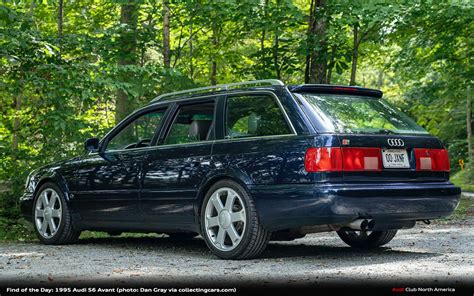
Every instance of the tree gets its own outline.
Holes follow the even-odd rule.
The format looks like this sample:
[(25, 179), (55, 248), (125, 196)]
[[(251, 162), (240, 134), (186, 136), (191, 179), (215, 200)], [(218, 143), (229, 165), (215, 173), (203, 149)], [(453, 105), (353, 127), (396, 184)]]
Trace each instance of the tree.
[(327, 12), (325, 0), (311, 0), (310, 10), (308, 24), (307, 42), (308, 50), (306, 58), (305, 83), (326, 83), (327, 59), (327, 38), (326, 34), (327, 28)]
[[(120, 29), (120, 34), (118, 44), (118, 52), (119, 80), (123, 83), (125, 83), (128, 77), (126, 69), (128, 65), (135, 65), (137, 61), (136, 45), (137, 41), (137, 28), (139, 4), (134, 1), (130, 1), (125, 3), (121, 4), (120, 21), (121, 26)], [(131, 106), (130, 99), (124, 88), (119, 87), (117, 91), (116, 105), (115, 118), (116, 122), (120, 121), (128, 115), (131, 111)]]
[(466, 99), (467, 103), (466, 114), (467, 138), (468, 154), (467, 152), (468, 158), (468, 165), (469, 169), (474, 169), (473, 167), (474, 161), (474, 155), (473, 146), (472, 148), (473, 143), (472, 120), (472, 102), (470, 86), (469, 84), (467, 87)]
[(170, 53), (170, 14), (169, 1), (167, 0), (163, 0), (163, 8), (162, 12), (163, 22), (163, 61), (165, 68), (169, 68), (170, 66), (170, 58), (171, 60)]
[(59, 0), (58, 5), (58, 18), (57, 22), (58, 32), (58, 40), (59, 54), (61, 54), (61, 46), (63, 34), (64, 15), (64, 0)]
[(445, 3), (420, 4), (403, 7), (404, 12), (403, 17), (399, 19), (389, 37), (393, 43), (398, 45), (391, 52), (391, 69), (395, 74), (398, 84), (403, 86), (402, 99), (405, 103), (405, 109), (433, 134), (441, 138), (450, 152), (451, 164), (452, 168), (459, 168), (457, 161), (467, 156), (466, 130), (466, 107), (465, 100), (469, 87), (472, 83), (472, 75), (473, 51), (471, 33), (474, 26), (472, 17), (474, 10), (471, 4), (459, 2)]
[(344, 22), (351, 28), (353, 36), (352, 40), (351, 61), (351, 72), (349, 85), (356, 85), (356, 79), (357, 65), (359, 58), (359, 50), (362, 42), (371, 40), (375, 42), (382, 40), (381, 31), (382, 28), (389, 28), (391, 23), (400, 13), (399, 7), (394, 4), (387, 5), (384, 1), (380, 2), (378, 1), (367, 3), (364, 1), (353, 1), (350, 6), (343, 6), (342, 9)]

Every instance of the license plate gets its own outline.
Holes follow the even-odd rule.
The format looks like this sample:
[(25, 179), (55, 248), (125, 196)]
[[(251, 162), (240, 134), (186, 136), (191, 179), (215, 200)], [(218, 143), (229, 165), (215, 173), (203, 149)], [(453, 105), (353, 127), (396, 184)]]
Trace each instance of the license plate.
[(383, 167), (386, 168), (409, 168), (410, 166), (406, 149), (382, 149), (382, 159)]

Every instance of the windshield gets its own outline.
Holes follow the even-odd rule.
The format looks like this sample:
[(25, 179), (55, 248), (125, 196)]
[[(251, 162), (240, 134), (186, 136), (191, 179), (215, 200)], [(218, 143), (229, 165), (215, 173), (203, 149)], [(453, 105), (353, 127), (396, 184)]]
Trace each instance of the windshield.
[(315, 114), (331, 132), (346, 133), (394, 134), (427, 134), (426, 130), (419, 126), (411, 119), (406, 115), (384, 100), (368, 97), (345, 95), (313, 94), (306, 93), (302, 95), (311, 107)]

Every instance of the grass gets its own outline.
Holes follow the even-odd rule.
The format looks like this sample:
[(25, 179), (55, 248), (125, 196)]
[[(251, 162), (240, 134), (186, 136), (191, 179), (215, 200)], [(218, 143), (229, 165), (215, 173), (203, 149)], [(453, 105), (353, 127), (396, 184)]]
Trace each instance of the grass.
[[(15, 221), (0, 218), (0, 242), (37, 242), (39, 241), (34, 231), (32, 224), (22, 218)], [(88, 231), (83, 231), (81, 234), (80, 239), (103, 238), (111, 237), (106, 232)], [(161, 234), (151, 233), (122, 233), (119, 237), (157, 237), (162, 236)]]
[(453, 223), (461, 223), (470, 219), (474, 218), (474, 199), (470, 198), (462, 197), (458, 206), (454, 212), (454, 213), (447, 217), (442, 219), (438, 220), (440, 224)]
[[(101, 238), (106, 238), (111, 236), (105, 232), (89, 231), (83, 231), (81, 234), (80, 239)], [(120, 233), (119, 237), (158, 237), (162, 236), (162, 234), (152, 233), (139, 233), (129, 232), (125, 232), (121, 234)]]
[(466, 169), (466, 170), (459, 171), (451, 176), (450, 178), (451, 182), (460, 187), (461, 187), (462, 191), (473, 192), (474, 192), (474, 173), (470, 170)]
[(23, 218), (16, 220), (11, 220), (1, 217), (0, 218), (0, 241), (13, 241), (30, 242), (37, 241), (32, 224), (28, 222)]

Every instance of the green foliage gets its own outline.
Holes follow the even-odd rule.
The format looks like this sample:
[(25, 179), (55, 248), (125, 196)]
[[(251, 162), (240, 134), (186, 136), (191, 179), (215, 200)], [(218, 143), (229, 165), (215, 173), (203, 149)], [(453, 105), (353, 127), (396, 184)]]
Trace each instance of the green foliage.
[(436, 223), (444, 224), (453, 223), (453, 222), (458, 223), (462, 223), (466, 221), (468, 222), (473, 220), (472, 219), (474, 215), (474, 199), (470, 198), (462, 197), (458, 206), (452, 215), (449, 216), (440, 220), (436, 221)]
[(458, 159), (466, 158), (467, 147), (466, 136), (466, 98), (468, 94), (468, 85), (472, 85), (473, 69), (473, 41), (472, 37), (474, 8), (469, 2), (434, 2), (429, 5), (417, 4), (407, 8), (402, 18), (398, 22), (390, 38), (397, 44), (397, 48), (391, 53), (392, 66), (397, 82), (404, 87), (402, 95), (406, 110), (433, 134), (440, 137), (449, 149), (451, 158), (451, 165), (455, 170), (459, 169)]
[(461, 170), (456, 173), (451, 177), (451, 181), (456, 185), (461, 187), (463, 191), (472, 192), (474, 192), (474, 173), (472, 169), (466, 168), (468, 169)]

